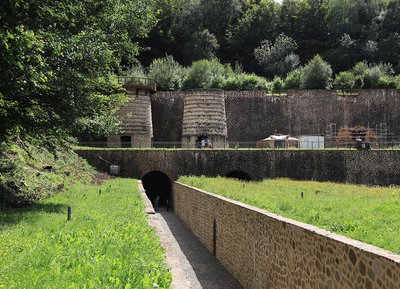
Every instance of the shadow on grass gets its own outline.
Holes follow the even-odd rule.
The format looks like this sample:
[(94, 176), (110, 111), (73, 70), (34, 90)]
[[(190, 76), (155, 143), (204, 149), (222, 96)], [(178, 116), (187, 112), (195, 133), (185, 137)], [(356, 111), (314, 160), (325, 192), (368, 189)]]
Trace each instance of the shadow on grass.
[(19, 222), (34, 218), (37, 213), (42, 213), (55, 214), (67, 212), (67, 204), (41, 203), (37, 203), (30, 206), (22, 207), (19, 208), (11, 207), (0, 208), (0, 231), (2, 226), (7, 225), (11, 225), (19, 223)]

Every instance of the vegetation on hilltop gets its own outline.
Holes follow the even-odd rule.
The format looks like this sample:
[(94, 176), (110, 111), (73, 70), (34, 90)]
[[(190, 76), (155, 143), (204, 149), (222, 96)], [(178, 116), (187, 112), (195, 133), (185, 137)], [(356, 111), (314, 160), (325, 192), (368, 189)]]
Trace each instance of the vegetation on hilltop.
[(146, 67), (156, 58), (172, 55), (176, 61), (186, 66), (197, 60), (217, 58), (223, 63), (240, 63), (246, 72), (255, 73), (272, 79), (276, 75), (283, 77), (298, 65), (304, 65), (317, 54), (330, 63), (335, 74), (348, 70), (358, 62), (365, 60), (370, 63), (390, 63), (398, 74), (400, 71), (400, 0), (284, 0), (280, 2), (272, 0), (164, 0), (156, 2), (161, 12), (158, 23), (141, 43), (149, 48), (138, 57)]
[[(167, 90), (204, 89), (215, 88), (227, 90), (267, 90), (271, 92), (289, 89), (328, 89), (345, 90), (366, 88), (385, 89), (385, 88), (400, 89), (400, 75), (395, 76), (392, 64), (370, 64), (364, 61), (356, 63), (350, 70), (341, 72), (336, 75), (334, 75), (330, 64), (317, 54), (303, 66), (292, 66), (297, 68), (290, 70), (285, 77), (275, 76), (271, 81), (253, 73), (245, 73), (241, 65), (236, 65), (233, 69), (230, 64), (222, 64), (218, 59), (213, 59), (209, 60), (205, 59), (194, 61), (190, 66), (186, 67), (181, 66), (172, 56), (156, 59), (149, 66), (147, 75), (156, 81), (159, 90)], [(130, 70), (130, 75), (135, 76), (146, 76), (146, 71), (142, 66), (134, 67)]]

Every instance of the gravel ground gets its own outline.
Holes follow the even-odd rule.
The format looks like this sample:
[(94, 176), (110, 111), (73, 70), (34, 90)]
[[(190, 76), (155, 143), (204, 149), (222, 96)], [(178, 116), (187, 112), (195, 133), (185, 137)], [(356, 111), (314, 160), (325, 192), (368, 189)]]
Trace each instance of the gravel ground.
[(167, 212), (164, 208), (149, 216), (149, 222), (155, 228), (163, 246), (166, 250), (167, 263), (171, 269), (173, 281), (172, 286), (175, 289), (243, 289), (240, 285), (219, 262), (198, 240), (191, 231), (187, 229), (181, 220), (171, 211)]

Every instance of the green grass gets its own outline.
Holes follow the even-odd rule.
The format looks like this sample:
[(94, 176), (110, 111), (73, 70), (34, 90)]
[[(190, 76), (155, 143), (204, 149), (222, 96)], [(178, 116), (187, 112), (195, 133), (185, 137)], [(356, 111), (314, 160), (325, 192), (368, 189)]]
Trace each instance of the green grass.
[[(298, 181), (287, 179), (270, 179), (259, 182), (242, 182), (235, 179), (195, 177), (180, 177), (180, 182), (212, 192), (286, 217), (314, 225), (339, 234), (381, 247), (400, 254), (400, 187), (373, 187), (325, 182), (305, 181)], [(301, 192), (304, 192), (304, 199), (301, 199)]]
[[(114, 179), (100, 186), (86, 185), (74, 185), (69, 190), (27, 208), (15, 209), (7, 209), (0, 212), (0, 288), (170, 288), (171, 275), (165, 264), (164, 252), (153, 230), (148, 226), (143, 204), (137, 189), (137, 181), (130, 179)], [(67, 206), (72, 205), (72, 221), (67, 221)]]

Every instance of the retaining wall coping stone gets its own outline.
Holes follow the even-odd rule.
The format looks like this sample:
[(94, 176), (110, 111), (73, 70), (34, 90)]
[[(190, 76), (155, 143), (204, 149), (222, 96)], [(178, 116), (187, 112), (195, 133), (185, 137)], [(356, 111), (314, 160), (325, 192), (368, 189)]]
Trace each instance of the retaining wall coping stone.
[(193, 190), (210, 196), (246, 209), (248, 209), (282, 222), (286, 223), (293, 226), (299, 227), (303, 229), (333, 240), (339, 242), (340, 242), (365, 252), (381, 256), (395, 263), (400, 264), (400, 255), (373, 245), (369, 244), (337, 234), (315, 226), (305, 223), (284, 217), (274, 213), (249, 205), (218, 195), (212, 193), (207, 191), (184, 184), (179, 182), (174, 182), (177, 184), (189, 188)]

